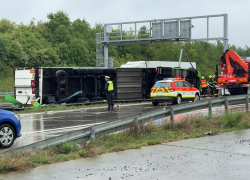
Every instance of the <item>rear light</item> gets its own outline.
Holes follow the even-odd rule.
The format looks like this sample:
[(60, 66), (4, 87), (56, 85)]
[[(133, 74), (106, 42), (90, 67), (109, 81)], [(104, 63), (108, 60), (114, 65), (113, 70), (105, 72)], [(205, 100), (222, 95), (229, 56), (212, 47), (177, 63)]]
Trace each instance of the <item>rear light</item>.
[(153, 89), (152, 87), (150, 91), (151, 91), (152, 93)]
[(249, 87), (249, 84), (244, 84), (245, 87)]
[(156, 66), (155, 71), (157, 74), (157, 68)]

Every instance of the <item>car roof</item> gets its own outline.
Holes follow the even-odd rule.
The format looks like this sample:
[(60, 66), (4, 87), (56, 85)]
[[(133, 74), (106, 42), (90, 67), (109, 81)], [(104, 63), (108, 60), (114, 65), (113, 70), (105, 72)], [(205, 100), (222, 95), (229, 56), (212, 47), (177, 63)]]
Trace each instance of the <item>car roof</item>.
[(180, 80), (173, 79), (169, 80), (161, 80), (156, 82), (174, 82), (183, 81), (188, 82), (184, 80)]

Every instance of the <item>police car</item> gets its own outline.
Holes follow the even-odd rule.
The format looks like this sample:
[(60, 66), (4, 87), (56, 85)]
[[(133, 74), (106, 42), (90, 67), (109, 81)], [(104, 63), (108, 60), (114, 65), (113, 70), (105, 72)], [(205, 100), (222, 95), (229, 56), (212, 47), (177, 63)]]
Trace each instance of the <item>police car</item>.
[(165, 78), (164, 80), (158, 81), (155, 84), (151, 89), (150, 98), (151, 96), (152, 104), (155, 106), (162, 102), (171, 102), (175, 104), (181, 104), (182, 101), (199, 101), (200, 99), (200, 95), (199, 90), (191, 85), (186, 81), (181, 78)]

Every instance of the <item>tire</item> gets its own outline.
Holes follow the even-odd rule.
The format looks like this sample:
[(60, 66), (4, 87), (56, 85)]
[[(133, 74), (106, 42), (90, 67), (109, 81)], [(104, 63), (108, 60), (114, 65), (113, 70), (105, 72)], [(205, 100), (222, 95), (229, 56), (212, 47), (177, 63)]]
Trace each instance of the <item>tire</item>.
[(65, 89), (66, 88), (59, 88), (61, 89), (57, 90), (55, 94), (56, 98), (57, 101), (61, 100), (67, 97), (67, 93)]
[(200, 101), (200, 98), (198, 94), (195, 94), (195, 97), (193, 101), (194, 102)]
[(189, 68), (188, 71), (190, 71), (196, 75), (197, 77), (198, 75), (198, 71), (194, 68)]
[(153, 106), (158, 106), (159, 102), (152, 102)]
[(180, 105), (182, 100), (181, 95), (178, 95), (174, 103), (175, 104), (176, 104)]
[(67, 80), (67, 73), (63, 70), (58, 70), (56, 73), (56, 77), (58, 84), (63, 85), (65, 85)]
[(14, 129), (11, 125), (7, 124), (2, 124), (0, 127), (0, 147), (4, 148), (8, 148), (8, 147), (12, 146), (13, 142), (14, 144), (15, 137), (15, 133)]

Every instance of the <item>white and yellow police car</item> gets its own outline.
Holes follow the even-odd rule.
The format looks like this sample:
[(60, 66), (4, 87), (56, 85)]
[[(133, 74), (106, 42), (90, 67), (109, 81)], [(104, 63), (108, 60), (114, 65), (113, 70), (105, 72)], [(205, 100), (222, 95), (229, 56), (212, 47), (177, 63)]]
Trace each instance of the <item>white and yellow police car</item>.
[(175, 104), (181, 104), (182, 101), (199, 101), (200, 99), (200, 93), (198, 89), (193, 86), (188, 82), (180, 78), (169, 78), (167, 79), (161, 80), (156, 82), (155, 84), (151, 89), (150, 97), (153, 105), (156, 106), (160, 103), (163, 102), (171, 102)]

